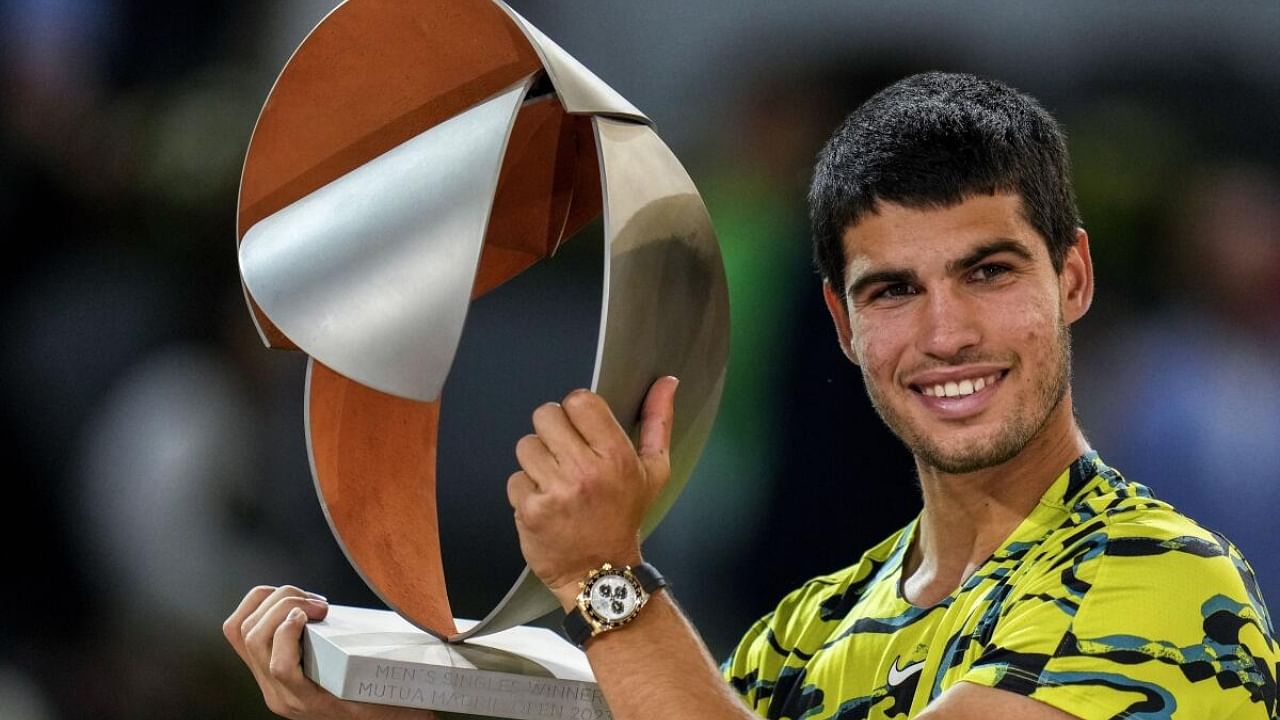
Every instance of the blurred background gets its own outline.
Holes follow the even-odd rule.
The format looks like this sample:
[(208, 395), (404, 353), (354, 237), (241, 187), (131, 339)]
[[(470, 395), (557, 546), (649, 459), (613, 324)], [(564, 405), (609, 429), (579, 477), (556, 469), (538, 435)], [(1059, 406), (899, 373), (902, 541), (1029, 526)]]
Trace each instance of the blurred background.
[[(1097, 267), (1098, 300), (1075, 332), (1077, 406), (1088, 437), (1107, 461), (1237, 543), (1254, 564), (1266, 597), (1280, 598), (1280, 158), (1280, 4), (1273, 2), (850, 2), (510, 0), (513, 6), (653, 118), (704, 194), (723, 245), (733, 308), (732, 354), (724, 402), (707, 449), (683, 498), (646, 546), (718, 657), (785, 592), (812, 576), (841, 567), (914, 515), (919, 504), (909, 456), (881, 426), (834, 340), (809, 261), (804, 196), (814, 154), (845, 113), (878, 88), (910, 72), (939, 68), (992, 75), (1038, 97), (1068, 130), (1077, 188)], [(377, 606), (334, 543), (313, 492), (302, 435), (303, 358), (262, 349), (243, 303), (235, 262), (234, 223), (239, 170), (258, 110), (289, 53), (334, 3), (329, 0), (0, 0), (0, 224), (11, 234), (0, 289), (0, 414), (9, 483), (0, 602), (0, 720), (269, 717), (250, 678), (220, 635), (219, 624), (254, 583), (300, 583), (340, 603)], [(533, 406), (589, 382), (599, 288), (599, 252), (590, 229), (559, 256), (476, 306), (450, 388), (440, 471), (451, 598), (459, 616), (484, 615), (521, 566), (502, 489)]]

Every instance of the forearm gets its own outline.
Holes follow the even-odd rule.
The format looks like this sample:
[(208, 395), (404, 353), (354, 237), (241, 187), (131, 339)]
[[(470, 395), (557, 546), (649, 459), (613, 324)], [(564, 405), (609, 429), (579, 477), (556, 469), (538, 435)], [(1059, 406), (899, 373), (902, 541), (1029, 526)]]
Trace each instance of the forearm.
[[(522, 469), (509, 477), (508, 492), (527, 565), (552, 592), (565, 610), (573, 610), (593, 571), (602, 569), (606, 560), (614, 569), (640, 565), (639, 529), (650, 506), (670, 476), (669, 453), (676, 379), (664, 376), (653, 384), (643, 404), (638, 442), (634, 447), (602, 397), (586, 390), (571, 392), (562, 403), (543, 404), (533, 414), (534, 433), (517, 442), (516, 453)], [(613, 716), (619, 720), (647, 720), (651, 718), (709, 718), (713, 720), (745, 720), (753, 717), (724, 681), (700, 639), (666, 592), (659, 589), (631, 622), (588, 640), (587, 655)]]
[(625, 627), (599, 635), (587, 644), (587, 655), (614, 717), (618, 720), (646, 720), (650, 718), (695, 718), (744, 720), (755, 717), (724, 680), (700, 638), (665, 590), (655, 594), (637, 618)]

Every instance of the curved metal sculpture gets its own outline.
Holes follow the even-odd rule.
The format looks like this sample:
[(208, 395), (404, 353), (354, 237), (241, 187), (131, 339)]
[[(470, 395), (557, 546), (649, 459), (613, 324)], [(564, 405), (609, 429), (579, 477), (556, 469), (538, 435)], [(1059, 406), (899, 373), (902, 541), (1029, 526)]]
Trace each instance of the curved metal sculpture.
[(387, 605), (424, 630), (453, 641), (526, 623), (559, 607), (551, 594), (526, 568), (490, 615), (465, 633), (457, 632), (446, 591), (436, 510), (436, 444), (440, 399), (471, 301), (554, 253), (560, 244), (604, 211), (604, 289), (593, 386), (633, 436), (642, 399), (653, 379), (668, 373), (682, 378), (671, 452), (674, 474), (641, 530), (647, 536), (682, 490), (713, 423), (722, 388), (728, 348), (728, 299), (719, 249), (704, 205), (689, 177), (641, 112), (499, 0), (347, 0), (311, 32), (283, 69), (259, 116), (243, 169), (238, 214), (239, 263), (248, 305), (265, 345), (309, 354), (305, 413), (309, 456), (317, 491), (334, 535), (357, 571)]

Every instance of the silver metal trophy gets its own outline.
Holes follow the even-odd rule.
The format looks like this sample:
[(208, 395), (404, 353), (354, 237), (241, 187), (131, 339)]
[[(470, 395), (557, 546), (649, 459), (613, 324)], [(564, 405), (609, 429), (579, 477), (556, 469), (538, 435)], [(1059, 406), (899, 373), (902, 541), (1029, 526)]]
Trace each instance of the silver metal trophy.
[(686, 483), (712, 425), (722, 391), (728, 348), (728, 299), (719, 248), (704, 205), (689, 176), (641, 112), (500, 0), (349, 0), (332, 11), (306, 38), (283, 69), (263, 107), (249, 146), (241, 181), (237, 228), (240, 270), (249, 307), (265, 345), (308, 354), (305, 424), (316, 490), (335, 537), (358, 573), (393, 612), (334, 607), (328, 620), (308, 627), (305, 652), (307, 674), (341, 697), (501, 717), (572, 716), (564, 707), (585, 707), (582, 717), (608, 717), (583, 657), (551, 631), (523, 625), (560, 607), (527, 567), (489, 615), (476, 623), (455, 623), (446, 588), (437, 518), (436, 441), (441, 401), (471, 301), (536, 264), (604, 212), (601, 323), (591, 388), (604, 397), (633, 437), (643, 396), (655, 378), (670, 374), (681, 378), (671, 450), (672, 478), (645, 520), (644, 536), (659, 522)]

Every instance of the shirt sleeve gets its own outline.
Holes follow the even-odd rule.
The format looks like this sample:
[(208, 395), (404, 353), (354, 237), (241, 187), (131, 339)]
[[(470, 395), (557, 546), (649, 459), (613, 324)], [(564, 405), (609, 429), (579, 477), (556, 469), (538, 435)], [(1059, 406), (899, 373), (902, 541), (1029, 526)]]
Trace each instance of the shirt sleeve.
[(775, 610), (759, 620), (748, 630), (731, 656), (722, 666), (724, 677), (741, 696), (749, 708), (762, 717), (768, 715), (775, 699), (786, 698), (799, 689), (794, 686), (802, 679), (805, 662), (812, 653), (811, 622), (805, 622), (814, 614), (806, 611), (815, 581), (786, 597)]
[(842, 597), (852, 583), (866, 579), (875, 566), (864, 559), (859, 564), (838, 575), (815, 578), (783, 599), (773, 611), (755, 623), (744, 636), (734, 652), (722, 666), (723, 675), (754, 712), (762, 716), (778, 717), (781, 706), (798, 716), (821, 704), (822, 691), (806, 679), (806, 666), (839, 621), (823, 617), (822, 604), (834, 595)]
[(995, 621), (983, 631), (979, 656), (961, 680), (1025, 695), (1087, 720), (1101, 718), (1264, 720), (1275, 717), (1278, 658), (1274, 632), (1248, 566), (1238, 552), (1223, 539), (1198, 528), (1184, 534), (1156, 532), (1147, 524), (1099, 525), (1071, 542), (1060, 554), (1027, 565), (1035, 570), (1015, 584)]
[(743, 637), (730, 657), (722, 664), (721, 669), (724, 678), (743, 699), (747, 706), (759, 712), (772, 679), (776, 677), (781, 656), (769, 651), (766, 636), (770, 632), (769, 627), (773, 614), (771, 613), (755, 623)]

